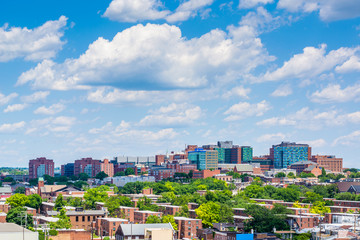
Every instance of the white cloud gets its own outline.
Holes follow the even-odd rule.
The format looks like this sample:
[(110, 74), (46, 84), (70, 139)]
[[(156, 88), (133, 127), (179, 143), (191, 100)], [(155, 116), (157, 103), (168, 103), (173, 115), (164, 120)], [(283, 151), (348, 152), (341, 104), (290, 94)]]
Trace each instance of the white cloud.
[(340, 73), (345, 73), (355, 71), (360, 71), (360, 58), (357, 56), (352, 56), (348, 61), (344, 62), (341, 66), (337, 66), (335, 70)]
[(139, 124), (143, 126), (186, 126), (192, 124), (202, 116), (202, 109), (198, 106), (193, 106), (186, 104), (179, 104), (173, 103), (165, 107), (160, 107), (159, 109), (150, 111), (151, 114), (146, 116), (141, 120)]
[(284, 85), (282, 85), (277, 88), (271, 95), (271, 96), (276, 97), (284, 97), (288, 96), (292, 94), (292, 89), (290, 85), (288, 84)]
[(21, 111), (27, 107), (27, 106), (26, 102), (25, 104), (18, 104), (8, 105), (6, 109), (5, 108), (3, 112), (5, 113), (10, 112)]
[(53, 115), (63, 111), (66, 108), (65, 105), (64, 105), (60, 103), (56, 103), (58, 104), (54, 104), (49, 107), (42, 106), (36, 109), (34, 112), (36, 114)]
[(285, 134), (281, 133), (277, 133), (273, 134), (266, 134), (261, 136), (257, 138), (257, 142), (272, 142), (285, 140), (286, 136)]
[(326, 126), (328, 127), (341, 126), (352, 123), (353, 124), (360, 124), (360, 112), (346, 113), (342, 114), (335, 110), (331, 110), (326, 112), (320, 112), (316, 110), (310, 110), (309, 108), (305, 107), (294, 113), (288, 115), (284, 117), (274, 117), (260, 121), (255, 125), (267, 127), (280, 126), (293, 126), (300, 129), (319, 130)]
[(314, 140), (304, 141), (299, 141), (299, 142), (307, 144), (311, 147), (322, 147), (327, 145), (327, 142), (323, 139), (318, 139)]
[(18, 96), (18, 94), (16, 93), (12, 93), (6, 96), (6, 95), (0, 93), (0, 105), (4, 105), (8, 103), (12, 100)]
[(144, 26), (140, 24), (116, 34), (112, 41), (100, 38), (91, 44), (86, 52), (77, 59), (67, 59), (63, 64), (58, 64), (50, 60), (45, 60), (34, 68), (24, 73), (19, 77), (17, 85), (30, 83), (33, 88), (42, 88), (64, 90), (82, 87), (93, 84), (100, 85), (114, 85), (118, 87), (145, 87), (150, 84), (154, 88), (196, 88), (213, 84), (220, 79), (224, 82), (237, 79), (258, 66), (272, 60), (267, 53), (253, 28), (245, 26), (235, 27), (230, 27), (227, 33), (218, 29), (212, 31), (200, 37), (188, 40), (181, 36), (181, 30), (176, 26), (149, 24)]
[(333, 145), (349, 145), (358, 146), (358, 145), (360, 141), (360, 130), (357, 130), (347, 135), (339, 137), (334, 140)]
[(251, 89), (250, 88), (246, 88), (242, 86), (238, 86), (231, 89), (231, 90), (224, 93), (223, 96), (225, 98), (229, 98), (233, 96), (237, 97), (241, 97), (247, 99), (249, 98), (248, 95), (251, 91)]
[(360, 16), (360, 2), (355, 0), (340, 0), (342, 1), (336, 0), (279, 0), (277, 7), (280, 8), (285, 9), (292, 12), (304, 12), (311, 13), (309, 12), (319, 11), (320, 18), (324, 21), (333, 21), (338, 20), (355, 18)]
[(55, 56), (57, 52), (61, 49), (65, 42), (60, 40), (64, 33), (64, 29), (67, 23), (67, 19), (65, 16), (61, 16), (59, 20), (46, 22), (41, 26), (33, 29), (14, 27), (9, 29), (6, 27), (0, 28), (0, 62), (6, 62), (18, 58), (23, 58), (26, 60), (36, 61), (51, 58)]
[(30, 122), (29, 127), (26, 132), (26, 134), (29, 134), (37, 132), (41, 133), (43, 135), (47, 135), (49, 131), (52, 132), (58, 133), (62, 132), (66, 132), (70, 131), (71, 127), (76, 123), (76, 118), (74, 117), (61, 116), (54, 118), (55, 117), (50, 117), (42, 119), (34, 120)]
[(279, 68), (272, 72), (268, 72), (263, 76), (256, 80), (259, 81), (275, 81), (292, 78), (305, 79), (314, 77), (319, 75), (327, 71), (333, 70), (336, 66), (342, 64), (346, 61), (358, 51), (359, 51), (359, 48), (340, 48), (336, 50), (330, 51), (326, 56), (326, 45), (322, 44), (320, 48), (308, 47), (304, 48), (303, 53), (294, 55), (291, 59), (283, 64), (283, 66)]
[(25, 122), (23, 121), (16, 123), (7, 123), (0, 125), (0, 133), (10, 133), (22, 128), (25, 126)]
[(164, 7), (160, 0), (113, 0), (109, 6), (104, 14), (104, 16), (112, 20), (123, 22), (135, 22), (147, 20), (153, 20), (162, 19), (166, 17), (171, 11), (165, 10), (160, 10)]
[(225, 121), (236, 121), (245, 118), (253, 116), (261, 116), (267, 111), (271, 109), (271, 108), (270, 104), (266, 101), (264, 100), (256, 104), (251, 104), (247, 102), (241, 102), (230, 107), (224, 114), (229, 116), (225, 117)]
[(341, 89), (341, 86), (338, 84), (333, 84), (329, 85), (320, 91), (317, 91), (312, 94), (310, 98), (312, 102), (325, 103), (342, 102), (355, 101), (359, 101), (360, 99), (360, 85), (358, 84)]
[(214, 1), (215, 0), (189, 0), (184, 2), (176, 9), (175, 13), (172, 14), (166, 17), (167, 22), (176, 22), (188, 20), (191, 17), (193, 17), (197, 15), (199, 10), (202, 9), (207, 6), (211, 5)]
[(21, 97), (21, 100), (26, 103), (35, 103), (39, 101), (45, 100), (50, 93), (49, 91), (37, 91), (39, 92), (34, 92), (33, 94), (26, 96)]
[(273, 0), (240, 0), (239, 4), (239, 8), (252, 8), (258, 5), (262, 4), (266, 5), (265, 4), (273, 3), (275, 1)]

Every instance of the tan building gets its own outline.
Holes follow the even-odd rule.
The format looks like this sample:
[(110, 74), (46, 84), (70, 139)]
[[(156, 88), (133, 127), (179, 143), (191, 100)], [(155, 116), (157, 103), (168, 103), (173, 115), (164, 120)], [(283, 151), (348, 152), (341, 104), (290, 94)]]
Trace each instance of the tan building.
[(104, 160), (101, 164), (101, 171), (105, 172), (109, 177), (113, 177), (114, 175), (114, 165), (111, 163), (110, 163), (108, 159), (104, 159)]
[(336, 173), (342, 173), (343, 169), (343, 159), (341, 158), (336, 158), (335, 156), (327, 155), (315, 155), (311, 157), (310, 161), (311, 161), (315, 162), (321, 166), (325, 167), (325, 169), (329, 170)]
[[(172, 240), (174, 231), (171, 224), (169, 223), (162, 223), (158, 224), (120, 224), (116, 232), (116, 240), (138, 239), (141, 240), (145, 239), (150, 240)], [(171, 230), (171, 238), (167, 238), (170, 236), (170, 231), (168, 230)], [(156, 231), (154, 230), (160, 230), (158, 231), (154, 232)]]
[(144, 240), (173, 240), (173, 230), (168, 228), (151, 228), (147, 229), (146, 227), (145, 231)]
[(90, 231), (86, 231), (82, 229), (63, 229), (59, 230), (56, 231), (58, 231), (58, 235), (56, 236), (51, 236), (51, 239), (56, 240), (87, 240), (91, 239), (91, 233)]

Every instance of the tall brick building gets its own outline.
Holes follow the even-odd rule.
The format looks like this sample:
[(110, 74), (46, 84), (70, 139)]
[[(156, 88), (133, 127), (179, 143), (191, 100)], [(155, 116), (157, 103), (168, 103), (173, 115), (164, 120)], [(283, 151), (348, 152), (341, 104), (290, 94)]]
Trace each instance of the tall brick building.
[(313, 155), (310, 160), (318, 164), (319, 165), (324, 167), (324, 168), (333, 172), (342, 172), (343, 170), (343, 159), (341, 158), (336, 158), (335, 156), (327, 155)]
[(111, 163), (110, 163), (108, 159), (104, 159), (104, 160), (101, 164), (101, 171), (105, 172), (109, 177), (112, 177), (114, 174), (114, 165)]
[(29, 179), (32, 179), (42, 177), (45, 175), (54, 176), (54, 164), (53, 160), (47, 159), (44, 157), (35, 159), (29, 161)]
[(74, 175), (77, 175), (81, 173), (85, 173), (90, 177), (95, 177), (101, 170), (101, 161), (99, 160), (95, 160), (91, 158), (83, 158), (79, 160), (75, 160), (74, 169)]

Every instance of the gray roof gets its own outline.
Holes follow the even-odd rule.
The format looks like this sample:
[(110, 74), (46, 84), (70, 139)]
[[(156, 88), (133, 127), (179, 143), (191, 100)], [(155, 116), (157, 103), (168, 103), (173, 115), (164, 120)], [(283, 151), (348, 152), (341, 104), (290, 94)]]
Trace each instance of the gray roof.
[(300, 162), (296, 162), (290, 165), (299, 165), (312, 164), (317, 165), (317, 163), (310, 161), (298, 161)]
[(0, 187), (0, 193), (12, 193), (12, 191), (11, 187)]
[(0, 232), (21, 232), (25, 231), (26, 232), (33, 232), (27, 229), (22, 229), (24, 228), (14, 223), (0, 223)]
[(158, 224), (121, 224), (120, 223), (119, 228), (121, 228), (124, 235), (124, 236), (139, 235), (144, 235), (145, 231), (145, 229), (147, 229), (152, 228), (150, 229), (158, 228), (173, 229), (171, 224), (169, 223), (162, 223)]
[(358, 193), (360, 192), (360, 185), (351, 185), (348, 191), (352, 188)]

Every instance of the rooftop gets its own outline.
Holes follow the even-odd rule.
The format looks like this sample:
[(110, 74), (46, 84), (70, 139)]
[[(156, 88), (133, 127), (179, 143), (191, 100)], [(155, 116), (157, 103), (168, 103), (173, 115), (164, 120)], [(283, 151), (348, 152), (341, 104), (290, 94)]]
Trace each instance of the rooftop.
[(126, 236), (139, 236), (144, 235), (145, 229), (169, 229), (173, 230), (173, 229), (170, 223), (164, 223), (162, 224), (120, 224), (119, 227), (122, 231), (125, 237)]

